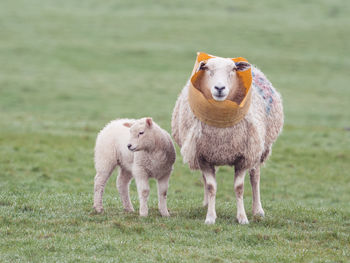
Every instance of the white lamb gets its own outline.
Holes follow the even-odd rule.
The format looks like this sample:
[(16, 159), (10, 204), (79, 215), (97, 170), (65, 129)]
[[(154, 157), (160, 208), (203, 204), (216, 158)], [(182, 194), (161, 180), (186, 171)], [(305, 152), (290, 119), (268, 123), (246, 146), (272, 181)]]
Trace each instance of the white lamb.
[(134, 211), (129, 195), (129, 185), (132, 178), (135, 178), (140, 203), (139, 216), (148, 216), (148, 208), (147, 204), (149, 193), (149, 178), (155, 178), (158, 183), (158, 204), (159, 210), (162, 216), (169, 216), (166, 201), (168, 186), (168, 182), (172, 171), (176, 156), (175, 149), (170, 135), (149, 118), (144, 118), (139, 120), (125, 119), (121, 119), (110, 122), (98, 135), (95, 148), (95, 163), (96, 173), (94, 189), (94, 209), (99, 213), (103, 212), (102, 197), (106, 183), (116, 166), (119, 166), (119, 174), (117, 178), (117, 187), (125, 210), (129, 212)]
[(270, 155), (272, 145), (282, 130), (284, 117), (281, 98), (266, 77), (260, 70), (246, 62), (234, 63), (231, 59), (216, 57), (208, 59), (206, 63), (201, 63), (198, 70), (203, 70), (203, 77), (200, 82), (199, 89), (207, 98), (212, 98), (217, 101), (230, 100), (240, 103), (242, 101), (241, 84), (237, 79), (237, 71), (243, 71), (251, 68), (252, 74), (251, 106), (243, 119), (232, 127), (224, 128), (218, 128), (202, 122), (193, 114), (188, 101), (189, 82), (183, 89), (177, 100), (172, 117), (172, 134), (177, 144), (181, 147), (181, 151), (184, 161), (188, 163), (191, 169), (201, 169), (204, 181), (204, 205), (208, 205), (205, 223), (212, 224), (216, 221), (215, 200), (217, 188), (216, 179), (216, 166), (228, 165), (235, 167), (234, 189), (236, 194), (237, 210), (237, 219), (240, 224), (248, 223), (243, 201), (244, 181), (246, 171), (249, 170), (253, 194), (253, 215), (265, 216), (260, 199), (260, 167)]

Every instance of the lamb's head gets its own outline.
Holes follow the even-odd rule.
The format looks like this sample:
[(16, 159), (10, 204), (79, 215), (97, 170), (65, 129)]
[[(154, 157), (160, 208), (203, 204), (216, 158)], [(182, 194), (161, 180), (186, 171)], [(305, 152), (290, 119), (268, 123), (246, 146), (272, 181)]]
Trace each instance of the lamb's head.
[(232, 59), (226, 58), (215, 57), (208, 60), (202, 61), (199, 64), (197, 71), (203, 71), (202, 77), (200, 78), (198, 88), (204, 95), (207, 98), (212, 98), (217, 101), (223, 101), (227, 99), (232, 99), (234, 95), (239, 87), (239, 80), (237, 75), (237, 71), (244, 71), (250, 69), (250, 63), (242, 61), (235, 63)]
[(155, 146), (154, 126), (152, 118), (143, 118), (138, 120), (133, 123), (124, 123), (123, 125), (130, 128), (130, 138), (127, 146), (129, 150), (133, 152), (146, 150), (146, 151), (151, 149)]

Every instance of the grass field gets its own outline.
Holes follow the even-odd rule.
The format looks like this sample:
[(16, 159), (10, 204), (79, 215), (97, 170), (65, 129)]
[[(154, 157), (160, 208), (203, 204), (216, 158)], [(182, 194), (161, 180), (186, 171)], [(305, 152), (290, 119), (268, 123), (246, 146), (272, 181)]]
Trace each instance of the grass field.
[[(276, 0), (250, 1), (169, 1), (17, 0), (1, 0), (0, 8), (0, 262), (350, 262), (350, 90), (349, 86), (350, 48), (350, 1), (343, 0), (280, 1)], [(109, 180), (104, 197), (105, 214), (92, 214), (93, 173), (93, 150), (96, 133), (109, 121), (118, 117), (137, 117), (149, 116), (169, 131), (172, 109), (178, 94), (189, 77), (198, 50), (225, 57), (243, 56), (261, 68), (283, 96), (285, 111), (284, 131), (274, 147), (272, 156), (262, 171), (261, 194), (266, 216), (263, 220), (252, 219), (251, 206), (252, 197), (248, 177), (245, 189), (245, 204), (250, 224), (244, 227), (235, 222), (235, 201), (233, 189), (233, 168), (221, 167), (218, 173), (217, 224), (210, 226), (204, 224), (206, 210), (201, 207), (203, 192), (199, 172), (192, 172), (183, 164), (179, 151), (169, 190), (168, 202), (171, 218), (161, 218), (157, 210), (156, 185), (151, 180), (150, 217), (141, 219), (137, 214), (124, 214), (115, 185), (116, 174)], [(131, 186), (132, 203), (139, 208), (134, 181)]]

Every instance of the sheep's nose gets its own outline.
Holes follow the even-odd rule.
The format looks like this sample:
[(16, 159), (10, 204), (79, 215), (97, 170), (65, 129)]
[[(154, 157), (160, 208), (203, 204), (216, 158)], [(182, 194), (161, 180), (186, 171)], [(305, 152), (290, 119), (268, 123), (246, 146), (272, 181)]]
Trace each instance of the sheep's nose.
[(217, 86), (213, 87), (220, 93), (221, 92), (225, 89), (225, 86), (220, 86), (222, 87)]
[(132, 145), (130, 144), (127, 145), (128, 149), (130, 149)]

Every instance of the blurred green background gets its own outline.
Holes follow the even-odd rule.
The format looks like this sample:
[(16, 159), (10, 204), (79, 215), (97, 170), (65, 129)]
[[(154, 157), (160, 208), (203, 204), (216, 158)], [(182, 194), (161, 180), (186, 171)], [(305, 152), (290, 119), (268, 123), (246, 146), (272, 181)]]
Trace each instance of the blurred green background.
[[(103, 1), (3, 0), (0, 5), (0, 257), (3, 262), (298, 262), (345, 262), (349, 260), (350, 226), (350, 105), (349, 73), (350, 61), (350, 2), (346, 0), (279, 1), (275, 0), (253, 1), (125, 1), (109, 0)], [(136, 118), (150, 116), (170, 132), (171, 113), (178, 95), (190, 75), (197, 50), (224, 57), (242, 56), (262, 69), (283, 97), (285, 114), (284, 132), (273, 148), (273, 154), (262, 173), (261, 192), (266, 218), (262, 220), (251, 218), (251, 192), (248, 178), (245, 189), (245, 203), (251, 225), (242, 227), (235, 222), (235, 201), (233, 189), (233, 168), (223, 167), (218, 170), (217, 223), (213, 226), (204, 225), (205, 209), (201, 207), (202, 191), (199, 172), (192, 172), (183, 164), (179, 151), (169, 190), (168, 204), (172, 217), (164, 220), (158, 215), (155, 182), (151, 183), (150, 218), (140, 219), (137, 214), (125, 215), (115, 187), (115, 173), (108, 183), (104, 197), (105, 213), (97, 216), (92, 213), (93, 168), (93, 147), (97, 132), (109, 121), (118, 117)], [(135, 186), (132, 182), (132, 199), (136, 209), (138, 204)]]

